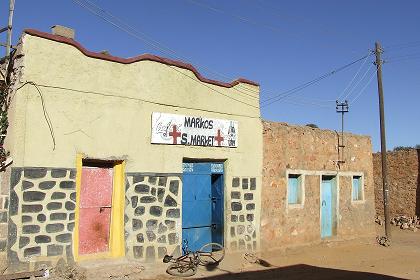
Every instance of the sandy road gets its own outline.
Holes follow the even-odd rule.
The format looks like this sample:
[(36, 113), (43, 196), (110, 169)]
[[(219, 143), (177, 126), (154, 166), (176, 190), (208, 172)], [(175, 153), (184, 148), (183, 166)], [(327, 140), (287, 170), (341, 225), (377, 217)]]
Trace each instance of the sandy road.
[[(420, 232), (403, 231), (393, 227), (393, 241), (391, 247), (384, 247), (376, 244), (374, 240), (362, 241), (331, 242), (313, 246), (266, 252), (261, 253), (260, 258), (267, 262), (265, 266), (249, 262), (243, 258), (243, 254), (228, 254), (218, 268), (211, 271), (207, 271), (204, 267), (200, 267), (195, 277), (214, 280), (241, 279), (251, 280), (298, 279), (420, 279)], [(86, 269), (85, 274), (87, 279), (175, 279), (165, 274), (166, 264), (141, 264), (137, 262), (118, 261), (110, 262), (100, 263), (93, 264), (85, 263), (81, 266)]]

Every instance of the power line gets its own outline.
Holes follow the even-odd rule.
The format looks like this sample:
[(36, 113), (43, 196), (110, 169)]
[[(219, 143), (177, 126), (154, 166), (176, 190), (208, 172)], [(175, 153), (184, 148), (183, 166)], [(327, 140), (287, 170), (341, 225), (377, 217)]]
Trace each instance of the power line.
[[(92, 2), (88, 0), (72, 0), (80, 6), (86, 9), (98, 17), (130, 35), (142, 41), (147, 44), (153, 48), (161, 51), (164, 53), (169, 54), (173, 56), (177, 59), (189, 61), (185, 57), (181, 56), (175, 51), (166, 46), (159, 42), (153, 39), (149, 36), (133, 27), (104, 9)], [(244, 95), (248, 97), (255, 98), (259, 98), (259, 92), (239, 84), (236, 86), (248, 92), (242, 91), (234, 87), (233, 89)], [(200, 65), (201, 68), (205, 69), (210, 72), (215, 74), (220, 77), (228, 79), (233, 79), (210, 69), (206, 66)], [(112, 18), (113, 20), (105, 17), (104, 15)]]
[(253, 26), (262, 27), (267, 29), (273, 32), (278, 33), (286, 34), (295, 38), (299, 40), (305, 38), (307, 38), (307, 36), (299, 36), (295, 33), (288, 32), (286, 28), (281, 28), (277, 26), (267, 23), (258, 21), (254, 19), (233, 13), (207, 4), (197, 0), (185, 0), (188, 2), (206, 9), (222, 14), (224, 14), (233, 18), (234, 19), (244, 23), (249, 24)]
[(369, 57), (368, 55), (360, 66), (359, 68), (349, 83), (342, 92), (337, 98), (337, 100), (340, 100), (342, 97), (352, 84), (355, 79), (359, 74), (361, 70), (367, 61)]
[(396, 59), (401, 58), (412, 57), (416, 57), (420, 55), (420, 52), (416, 52), (416, 53), (407, 54), (399, 56), (392, 56), (387, 59)]
[(300, 101), (292, 99), (286, 99), (282, 101), (285, 103), (287, 103), (295, 105), (312, 106), (318, 107), (321, 108), (330, 108), (332, 107), (325, 104), (319, 104), (314, 102), (310, 102)]
[(302, 84), (289, 90), (283, 92), (273, 97), (267, 99), (260, 103), (266, 103), (261, 106), (265, 107), (281, 100), (310, 86), (320, 81), (341, 71), (353, 65), (371, 55), (372, 54), (368, 54), (356, 60), (345, 65), (335, 69), (322, 75), (319, 77), (308, 82)]
[(371, 64), (363, 75), (359, 80), (348, 93), (344, 98), (345, 99), (347, 99), (357, 87), (360, 83), (365, 78), (367, 74), (373, 66), (373, 64)]
[(281, 10), (276, 7), (272, 5), (267, 5), (266, 1), (258, 0), (254, 2), (260, 9), (269, 11), (272, 14), (281, 19), (287, 17), (293, 21), (297, 23), (306, 22), (310, 24), (312, 28), (316, 26), (313, 25), (316, 24), (320, 27), (319, 30), (319, 34), (323, 33), (325, 35), (334, 33), (334, 37), (339, 38), (336, 35), (340, 34), (336, 32), (330, 32), (332, 31), (328, 29), (327, 30), (326, 25), (315, 22), (306, 17), (292, 16), (290, 14), (284, 15), (286, 14), (280, 14)]
[(411, 42), (402, 43), (398, 44), (390, 45), (386, 47), (385, 46), (386, 51), (395, 51), (400, 50), (406, 48), (410, 48), (420, 46), (420, 41), (413, 41)]
[(398, 62), (408, 61), (412, 61), (418, 59), (420, 59), (420, 55), (419, 57), (415, 57), (407, 58), (392, 60), (388, 61), (388, 60), (383, 63), (387, 63), (386, 64)]
[(369, 85), (373, 79), (377, 71), (375, 71), (377, 70), (373, 71), (371, 76), (370, 77), (368, 81), (365, 85), (353, 99), (353, 100), (350, 101), (350, 104), (353, 104), (362, 94)]
[(219, 8), (214, 7), (196, 0), (186, 0), (189, 2), (195, 5), (220, 13), (225, 14), (234, 18), (238, 20), (252, 25), (257, 26), (263, 27), (275, 32), (287, 32), (282, 30), (276, 26), (275, 26), (257, 21), (243, 16), (228, 12)]

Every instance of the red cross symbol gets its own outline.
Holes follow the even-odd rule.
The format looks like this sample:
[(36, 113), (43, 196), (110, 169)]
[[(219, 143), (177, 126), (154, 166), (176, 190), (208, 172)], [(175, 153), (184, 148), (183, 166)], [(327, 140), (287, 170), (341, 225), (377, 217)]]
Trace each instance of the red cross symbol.
[(169, 132), (169, 136), (172, 136), (173, 138), (173, 144), (177, 144), (177, 138), (181, 136), (181, 133), (179, 132), (177, 132), (177, 128), (176, 125), (173, 125), (173, 129), (172, 132)]
[(218, 129), (217, 135), (214, 139), (218, 142), (218, 146), (220, 146), (224, 139), (224, 138), (225, 137), (221, 136), (220, 129)]

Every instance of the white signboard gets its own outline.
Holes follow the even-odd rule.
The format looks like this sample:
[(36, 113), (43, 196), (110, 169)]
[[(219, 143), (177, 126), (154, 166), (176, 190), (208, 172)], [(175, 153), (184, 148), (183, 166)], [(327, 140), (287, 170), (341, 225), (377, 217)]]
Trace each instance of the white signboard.
[(237, 121), (208, 118), (197, 116), (190, 116), (153, 112), (152, 117), (152, 130), (151, 143), (158, 144), (183, 145), (225, 147), (237, 147), (238, 143), (238, 123)]

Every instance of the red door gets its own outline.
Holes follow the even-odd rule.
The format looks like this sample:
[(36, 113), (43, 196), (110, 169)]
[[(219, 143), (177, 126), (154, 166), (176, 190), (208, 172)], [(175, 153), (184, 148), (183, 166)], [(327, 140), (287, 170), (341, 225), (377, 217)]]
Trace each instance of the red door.
[(107, 252), (109, 249), (110, 223), (111, 219), (111, 206), (112, 196), (113, 174), (113, 168), (85, 167), (82, 168), (79, 215), (80, 213), (79, 224), (79, 254), (87, 254), (103, 252)]

